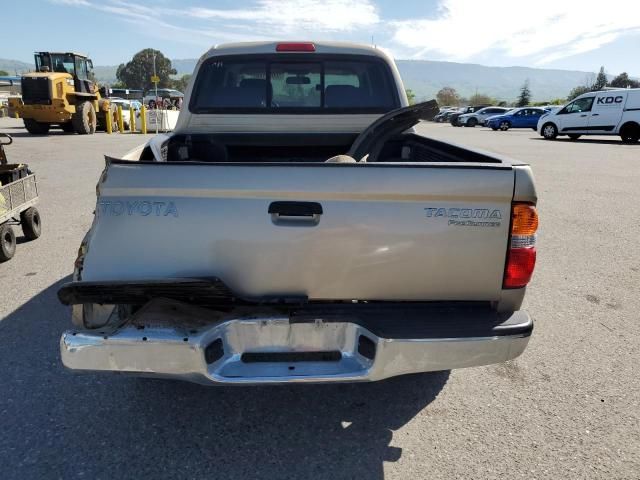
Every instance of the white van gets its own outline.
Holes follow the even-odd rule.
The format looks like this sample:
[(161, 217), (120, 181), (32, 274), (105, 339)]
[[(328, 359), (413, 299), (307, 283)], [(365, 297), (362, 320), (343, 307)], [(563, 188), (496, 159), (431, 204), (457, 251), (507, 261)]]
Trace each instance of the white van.
[(542, 116), (538, 121), (537, 130), (540, 135), (547, 139), (553, 139), (560, 135), (567, 135), (574, 140), (583, 135), (620, 135), (624, 142), (637, 142), (640, 138), (640, 89), (618, 89), (592, 92), (581, 95), (559, 110)]

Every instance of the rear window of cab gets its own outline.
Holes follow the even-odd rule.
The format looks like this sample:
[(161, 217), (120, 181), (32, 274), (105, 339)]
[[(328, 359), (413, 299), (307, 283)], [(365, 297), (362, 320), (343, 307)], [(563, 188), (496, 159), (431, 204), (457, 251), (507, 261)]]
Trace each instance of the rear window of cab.
[(189, 106), (190, 111), (196, 114), (234, 112), (273, 113), (330, 113), (344, 111), (351, 113), (364, 112), (384, 113), (400, 106), (397, 90), (389, 68), (383, 61), (374, 57), (337, 55), (329, 56), (296, 54), (292, 55), (279, 54), (274, 56), (242, 56), (214, 57), (205, 62), (199, 70)]

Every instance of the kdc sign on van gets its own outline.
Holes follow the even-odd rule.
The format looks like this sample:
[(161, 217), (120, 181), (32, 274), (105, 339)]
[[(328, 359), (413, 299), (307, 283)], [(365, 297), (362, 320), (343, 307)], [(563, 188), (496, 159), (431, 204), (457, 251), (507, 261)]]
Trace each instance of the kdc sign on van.
[(601, 97), (597, 98), (597, 103), (598, 105), (619, 104), (623, 102), (623, 96), (610, 96), (606, 97)]

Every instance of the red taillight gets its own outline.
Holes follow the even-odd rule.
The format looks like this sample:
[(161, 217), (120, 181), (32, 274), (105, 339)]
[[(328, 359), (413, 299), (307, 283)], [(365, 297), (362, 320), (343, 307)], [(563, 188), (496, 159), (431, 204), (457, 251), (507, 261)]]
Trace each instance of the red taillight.
[(281, 43), (277, 44), (276, 49), (277, 52), (315, 52), (315, 45), (310, 42), (291, 42), (287, 43)]
[(535, 247), (530, 247), (526, 248), (513, 248), (509, 250), (504, 279), (504, 288), (520, 288), (526, 286), (531, 279), (535, 265), (536, 257), (536, 251)]
[(535, 265), (536, 259), (536, 251), (535, 247), (536, 239), (536, 233), (538, 225), (538, 215), (535, 206), (527, 203), (514, 203), (512, 206), (511, 219), (511, 229), (503, 285), (505, 289), (521, 288), (527, 285), (531, 279)]

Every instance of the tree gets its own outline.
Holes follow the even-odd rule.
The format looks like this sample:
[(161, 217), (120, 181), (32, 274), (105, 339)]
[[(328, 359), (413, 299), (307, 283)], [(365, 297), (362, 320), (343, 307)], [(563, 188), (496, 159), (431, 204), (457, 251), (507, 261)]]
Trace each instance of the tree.
[(604, 66), (603, 65), (600, 69), (595, 81), (592, 86), (590, 90), (595, 91), (602, 90), (607, 84), (608, 83), (606, 74), (604, 70)]
[(628, 74), (626, 72), (622, 72), (622, 73), (613, 78), (609, 84), (609, 86), (619, 88), (640, 88), (640, 81), (629, 78)]
[(155, 53), (156, 74), (159, 78), (158, 87), (164, 88), (171, 87), (172, 83), (170, 76), (177, 74), (176, 70), (172, 68), (170, 60), (163, 55), (160, 51), (148, 48), (135, 54), (131, 61), (126, 64), (120, 64), (115, 75), (127, 88), (148, 90), (154, 87), (151, 78), (154, 73), (153, 64), (153, 58)]
[(7, 71), (1, 70), (0, 71), (0, 76), (9, 76), (9, 73)]
[(415, 94), (411, 89), (407, 89), (405, 90), (409, 105), (413, 105), (415, 102), (416, 95)]
[(109, 86), (109, 88), (116, 89), (126, 89), (127, 87), (123, 82), (119, 81), (117, 82), (111, 83)]
[(487, 95), (486, 94), (476, 93), (470, 97), (469, 102), (472, 106), (488, 104), (489, 105), (494, 103), (494, 99)]
[(521, 88), (520, 93), (515, 107), (523, 107), (529, 105), (531, 97), (531, 92), (529, 86), (529, 80), (527, 79)]
[(532, 102), (530, 105), (532, 106), (539, 107), (550, 105), (563, 105), (567, 102), (566, 98), (557, 98), (555, 99), (549, 100), (536, 102)]
[(574, 87), (569, 94), (566, 101), (570, 101), (579, 96), (585, 93), (592, 91), (590, 87), (582, 85), (580, 86)]
[(188, 85), (189, 81), (191, 77), (191, 74), (184, 74), (178, 79), (173, 80), (173, 88), (174, 88), (182, 92), (184, 92), (186, 89)]
[(454, 106), (459, 104), (460, 100), (459, 96), (455, 89), (451, 87), (444, 87), (437, 92), (436, 97), (438, 104), (442, 106)]

